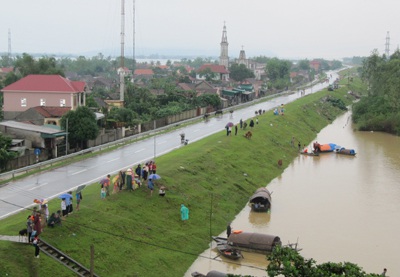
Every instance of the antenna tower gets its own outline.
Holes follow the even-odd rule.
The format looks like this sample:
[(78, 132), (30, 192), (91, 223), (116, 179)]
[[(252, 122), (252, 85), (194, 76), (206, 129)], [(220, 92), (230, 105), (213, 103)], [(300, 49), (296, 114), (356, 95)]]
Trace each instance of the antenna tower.
[(11, 48), (11, 32), (9, 28), (8, 30), (8, 65), (11, 66), (11, 55), (12, 57)]
[(133, 68), (132, 72), (134, 72), (136, 66), (135, 59), (135, 0), (133, 0), (133, 51), (132, 49), (133, 55)]
[(389, 59), (390, 49), (389, 51), (390, 41), (389, 30), (387, 33), (385, 47), (385, 54), (387, 59)]
[(120, 97), (121, 105), (123, 105), (124, 97), (125, 85), (124, 74), (125, 76), (124, 63), (124, 39), (125, 33), (124, 29), (125, 25), (125, 1), (121, 0), (121, 48), (120, 67), (119, 73), (120, 75)]

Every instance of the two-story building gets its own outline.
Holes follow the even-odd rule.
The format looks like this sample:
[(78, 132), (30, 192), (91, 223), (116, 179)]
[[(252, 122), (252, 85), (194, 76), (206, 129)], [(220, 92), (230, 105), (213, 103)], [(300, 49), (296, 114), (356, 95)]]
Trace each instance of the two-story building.
[(31, 108), (38, 106), (67, 107), (73, 110), (80, 106), (84, 106), (86, 99), (86, 86), (85, 82), (79, 81), (71, 81), (59, 75), (29, 75), (5, 87), (1, 90), (3, 93), (3, 111), (5, 120), (15, 119), (20, 114)]

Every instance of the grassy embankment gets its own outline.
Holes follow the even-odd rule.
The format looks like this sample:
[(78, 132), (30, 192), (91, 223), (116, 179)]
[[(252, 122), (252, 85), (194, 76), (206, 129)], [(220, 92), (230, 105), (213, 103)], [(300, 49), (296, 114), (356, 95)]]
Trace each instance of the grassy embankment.
[[(254, 127), (252, 140), (243, 138), (244, 131), (239, 130), (238, 136), (227, 137), (225, 130), (204, 139), (157, 158), (158, 172), (162, 177), (161, 183), (168, 187), (166, 198), (159, 197), (156, 192), (151, 198), (147, 189), (143, 187), (133, 192), (124, 191), (110, 196), (105, 200), (100, 200), (100, 189), (98, 183), (88, 187), (83, 191), (84, 198), (81, 205), (81, 211), (75, 212), (64, 221), (62, 227), (45, 230), (41, 237), (86, 266), (90, 264), (90, 245), (95, 245), (95, 272), (101, 276), (181, 276), (210, 242), (210, 235), (218, 235), (243, 207), (251, 195), (258, 187), (265, 186), (283, 171), (298, 153), (296, 148), (291, 147), (290, 140), (293, 135), (304, 144), (311, 142), (322, 128), (333, 121), (342, 111), (326, 100), (327, 95), (333, 95), (348, 104), (353, 100), (347, 93), (347, 87), (331, 92), (325, 91), (304, 97), (285, 106), (286, 112), (284, 116), (274, 116), (271, 111), (259, 117), (259, 124)], [(49, 272), (59, 272), (58, 276), (76, 276), (62, 269), (61, 265), (42, 254), (40, 259), (31, 260), (27, 257), (33, 257), (33, 247), (3, 241), (0, 245), (0, 273), (8, 272), (9, 276), (28, 276), (32, 268), (37, 268), (37, 276), (48, 276)], [(1, 220), (0, 235), (14, 235), (23, 228), (28, 211)], [(183, 202), (190, 210), (190, 221), (183, 223), (180, 219), (180, 206)], [(54, 200), (49, 203), (51, 212), (59, 209), (60, 201)], [(283, 161), (282, 168), (277, 165), (278, 159)]]

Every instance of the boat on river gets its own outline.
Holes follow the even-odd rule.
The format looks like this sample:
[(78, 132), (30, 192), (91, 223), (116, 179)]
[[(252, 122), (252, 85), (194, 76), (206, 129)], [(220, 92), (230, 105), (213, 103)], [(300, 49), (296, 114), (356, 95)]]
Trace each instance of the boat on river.
[(324, 144), (320, 144), (317, 142), (313, 144), (313, 146), (314, 152), (319, 153), (324, 153), (333, 152), (337, 147), (337, 145), (333, 143)]
[(225, 243), (219, 243), (221, 244), (217, 244), (217, 249), (220, 254), (225, 257), (233, 260), (237, 260), (243, 257), (240, 250), (234, 248)]
[(230, 246), (235, 249), (251, 252), (266, 254), (271, 253), (274, 247), (283, 245), (280, 239), (278, 236), (266, 234), (245, 232), (239, 231), (234, 231), (228, 238), (213, 236), (213, 240), (217, 242), (217, 244), (226, 244)]
[(355, 150), (353, 149), (348, 149), (341, 147), (343, 148), (339, 148), (334, 151), (338, 154), (345, 155), (355, 156), (356, 154)]
[(260, 212), (264, 212), (269, 210), (271, 206), (271, 194), (266, 187), (262, 187), (258, 189), (257, 189), (255, 193), (251, 196), (249, 202), (253, 211)]

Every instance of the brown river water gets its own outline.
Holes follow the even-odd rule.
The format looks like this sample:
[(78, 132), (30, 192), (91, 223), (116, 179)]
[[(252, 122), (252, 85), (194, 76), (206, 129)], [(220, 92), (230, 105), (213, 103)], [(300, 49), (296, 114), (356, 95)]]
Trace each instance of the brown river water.
[[(245, 206), (231, 224), (232, 229), (278, 235), (284, 244), (298, 241), (302, 257), (313, 258), (319, 264), (325, 262), (352, 262), (357, 264), (369, 273), (381, 273), (383, 268), (387, 268), (389, 276), (396, 277), (400, 276), (399, 258), (400, 234), (400, 137), (376, 132), (354, 132), (351, 125), (350, 113), (348, 112), (337, 119), (319, 133), (316, 139), (319, 143), (334, 143), (350, 149), (355, 149), (357, 153), (356, 157), (329, 153), (322, 154), (318, 157), (298, 156), (280, 176), (274, 179), (267, 187), (272, 193), (272, 207), (270, 213), (252, 213), (249, 206)], [(235, 274), (258, 276), (267, 276), (266, 270), (267, 262), (265, 255), (243, 252), (244, 258), (237, 262), (220, 257), (212, 244), (211, 248), (202, 253), (184, 275), (188, 277), (195, 271), (205, 274), (212, 270)], [(226, 236), (224, 231), (221, 236)]]

